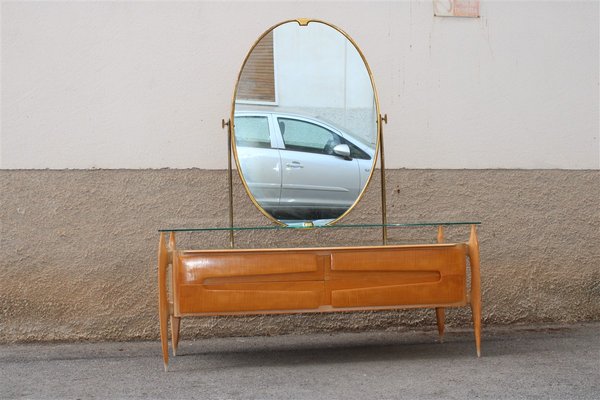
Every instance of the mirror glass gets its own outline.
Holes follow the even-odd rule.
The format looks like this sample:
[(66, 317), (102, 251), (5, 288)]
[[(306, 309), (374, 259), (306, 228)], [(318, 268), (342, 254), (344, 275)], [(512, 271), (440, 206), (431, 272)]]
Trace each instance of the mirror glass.
[(253, 201), (263, 213), (277, 222), (287, 225), (305, 225), (307, 221), (317, 225), (330, 224), (346, 214), (358, 201), (365, 189), (374, 168), (378, 143), (378, 108), (374, 87), (368, 67), (352, 41), (336, 28), (325, 23), (314, 21), (302, 26), (298, 21), (290, 21), (272, 28), (257, 42), (248, 55), (241, 70), (236, 88), (233, 111), (233, 148), (237, 167), (245, 187)]

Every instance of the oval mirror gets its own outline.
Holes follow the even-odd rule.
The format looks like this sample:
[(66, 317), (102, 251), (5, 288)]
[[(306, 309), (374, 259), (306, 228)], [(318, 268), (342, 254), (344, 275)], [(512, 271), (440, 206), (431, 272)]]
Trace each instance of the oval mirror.
[(349, 212), (362, 196), (374, 170), (379, 145), (378, 102), (372, 75), (364, 57), (351, 38), (333, 25), (313, 20), (292, 20), (276, 25), (260, 37), (247, 56), (238, 77), (232, 110), (234, 156), (241, 179), (251, 199), (260, 211), (277, 223), (285, 225), (322, 225), (334, 223)]

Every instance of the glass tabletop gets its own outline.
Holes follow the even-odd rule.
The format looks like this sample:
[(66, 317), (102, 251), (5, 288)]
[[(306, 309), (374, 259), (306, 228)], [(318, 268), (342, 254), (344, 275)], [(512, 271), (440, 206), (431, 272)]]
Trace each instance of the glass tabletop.
[(472, 221), (461, 221), (457, 222), (426, 222), (404, 223), (374, 224), (347, 224), (325, 225), (316, 225), (304, 222), (292, 225), (282, 226), (255, 226), (243, 227), (239, 226), (229, 227), (187, 227), (165, 228), (158, 229), (159, 232), (192, 232), (215, 231), (239, 231), (262, 230), (302, 230), (325, 229), (363, 228), (385, 228), (419, 227), (442, 226), (469, 225), (480, 225), (482, 222)]

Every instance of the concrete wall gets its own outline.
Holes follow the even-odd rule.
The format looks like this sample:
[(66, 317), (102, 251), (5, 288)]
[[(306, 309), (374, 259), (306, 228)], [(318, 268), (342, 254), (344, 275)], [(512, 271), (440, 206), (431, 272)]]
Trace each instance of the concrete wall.
[[(158, 227), (226, 225), (226, 140), (219, 121), (228, 114), (236, 75), (248, 48), (267, 27), (285, 19), (306, 16), (329, 20), (351, 34), (364, 51), (376, 77), (383, 112), (391, 116), (385, 132), (390, 222), (480, 219), (485, 323), (562, 322), (600, 319), (600, 152), (598, 138), (599, 3), (595, 2), (482, 2), (480, 19), (433, 18), (431, 1), (405, 2), (290, 2), (1, 2), (0, 269), (0, 341), (157, 338), (158, 334), (156, 280), (156, 248)], [(380, 328), (434, 324), (431, 311), (394, 312), (280, 317), (210, 318), (184, 322), (185, 336), (270, 334), (301, 331)], [(377, 243), (380, 233), (344, 230), (337, 233), (294, 232), (287, 235), (238, 235), (239, 246)], [(379, 202), (377, 178), (347, 222), (379, 222)], [(267, 223), (249, 202), (236, 179), (236, 222), (247, 225)], [(218, 247), (227, 244), (225, 234), (180, 235), (180, 247)], [(434, 241), (435, 231), (401, 230), (391, 236), (394, 242)], [(449, 311), (450, 326), (468, 324), (467, 310)], [(449, 232), (451, 239), (466, 240), (467, 232), (456, 227)]]
[[(226, 175), (225, 171), (187, 170), (0, 171), (2, 238), (0, 245), (0, 342), (23, 340), (120, 339), (158, 338), (156, 254), (159, 227), (190, 225), (221, 226), (227, 224)], [(600, 220), (598, 208), (600, 174), (596, 171), (515, 170), (393, 170), (388, 175), (388, 209), (392, 221), (451, 220), (474, 219), (484, 221), (480, 229), (484, 324), (495, 324), (585, 321), (600, 319)], [(351, 330), (434, 324), (434, 311), (411, 311), (350, 314), (188, 319), (183, 322), (184, 337), (205, 336), (271, 334), (325, 330)], [(358, 244), (380, 243), (379, 230), (341, 230), (337, 232), (240, 233), (236, 238), (238, 246)], [(364, 200), (348, 221), (379, 222), (379, 181), (373, 181)], [(227, 245), (227, 234), (179, 234), (179, 248), (218, 247)], [(264, 223), (238, 184), (236, 194), (236, 221), (240, 224)], [(391, 242), (435, 242), (436, 229), (404, 229), (390, 232)], [(450, 309), (447, 316), (451, 327), (468, 326), (470, 314), (466, 309)], [(468, 228), (448, 229), (450, 240), (468, 240)]]
[(225, 149), (226, 139), (220, 128), (221, 118), (228, 116), (236, 77), (248, 49), (265, 29), (283, 20), (304, 16), (328, 20), (348, 32), (360, 46), (373, 70), (383, 111), (391, 118), (386, 130), (389, 168), (491, 168), (598, 169), (600, 164), (598, 76), (599, 64), (598, 2), (481, 1), (481, 19), (433, 17), (432, 1), (395, 2), (281, 2), (2, 2), (2, 148), (0, 169), (55, 168), (226, 168), (226, 158), (214, 149)]

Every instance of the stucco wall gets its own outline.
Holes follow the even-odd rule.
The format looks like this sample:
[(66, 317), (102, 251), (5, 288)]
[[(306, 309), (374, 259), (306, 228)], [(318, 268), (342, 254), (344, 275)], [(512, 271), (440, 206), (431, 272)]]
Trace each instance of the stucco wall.
[[(0, 258), (0, 341), (158, 338), (156, 252), (159, 226), (227, 225), (226, 172), (193, 169), (189, 170), (0, 171), (1, 232)], [(585, 321), (600, 319), (600, 192), (598, 171), (519, 170), (391, 170), (388, 174), (388, 209), (390, 222), (475, 219), (483, 222), (480, 228), (484, 324), (493, 324)], [(232, 318), (201, 318), (183, 321), (184, 337), (269, 334), (326, 330), (351, 330), (434, 324), (433, 311), (390, 312)], [(238, 246), (355, 244), (379, 243), (380, 231), (344, 230), (334, 232), (244, 233), (237, 235)], [(366, 197), (347, 221), (379, 222), (379, 183), (377, 178), (369, 188)], [(236, 224), (264, 224), (264, 218), (256, 211), (238, 185), (235, 195)], [(178, 237), (179, 247), (222, 247), (228, 245), (226, 234), (184, 234)], [(435, 229), (403, 229), (389, 233), (393, 242), (435, 241)], [(464, 309), (447, 312), (450, 326), (469, 325), (470, 312)], [(451, 240), (467, 240), (467, 228), (452, 228), (447, 231)]]

